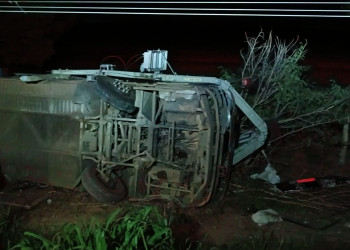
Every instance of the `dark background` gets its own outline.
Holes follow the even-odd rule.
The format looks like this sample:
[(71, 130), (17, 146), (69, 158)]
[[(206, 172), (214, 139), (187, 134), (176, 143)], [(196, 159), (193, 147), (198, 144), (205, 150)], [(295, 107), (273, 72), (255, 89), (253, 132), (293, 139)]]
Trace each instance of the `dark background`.
[[(126, 61), (134, 55), (141, 54), (149, 49), (164, 49), (169, 51), (168, 59), (171, 65), (178, 74), (195, 74), (219, 76), (219, 65), (233, 70), (237, 69), (241, 63), (239, 51), (246, 47), (245, 40), (245, 34), (256, 36), (261, 29), (267, 36), (270, 31), (275, 35), (288, 42), (297, 38), (301, 41), (308, 41), (308, 50), (306, 63), (311, 64), (313, 68), (312, 73), (318, 81), (327, 81), (331, 78), (336, 78), (349, 83), (350, 62), (349, 58), (350, 46), (349, 29), (350, 19), (346, 18), (254, 17), (181, 16), (92, 15), (84, 14), (79, 15), (65, 14), (32, 14), (14, 13), (10, 14), (0, 13), (0, 67), (7, 68), (12, 72), (45, 72), (57, 68), (98, 68), (103, 58), (110, 56), (119, 56)], [(123, 69), (120, 60), (114, 58), (111, 62), (116, 64), (119, 69)], [(132, 65), (131, 70), (138, 70), (141, 60)]]

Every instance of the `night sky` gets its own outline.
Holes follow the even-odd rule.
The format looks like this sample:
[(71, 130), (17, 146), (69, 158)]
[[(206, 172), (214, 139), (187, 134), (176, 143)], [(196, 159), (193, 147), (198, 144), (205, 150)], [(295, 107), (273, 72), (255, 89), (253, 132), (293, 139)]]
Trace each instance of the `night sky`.
[[(308, 48), (307, 61), (314, 64), (314, 71), (320, 70), (326, 77), (323, 63), (327, 63), (329, 67), (329, 78), (338, 75), (342, 79), (350, 74), (350, 37), (350, 18), (248, 17), (169, 16), (103, 15), (44, 14), (0, 13), (0, 67), (7, 67), (13, 71), (27, 71), (44, 72), (57, 68), (98, 68), (103, 58), (110, 56), (120, 56), (126, 61), (134, 55), (140, 54), (149, 49), (164, 49), (169, 51), (169, 62), (178, 74), (188, 74), (219, 75), (218, 65), (234, 69), (240, 66), (239, 51), (245, 47), (245, 32), (254, 37), (262, 29), (266, 34), (271, 31), (280, 38), (289, 41), (298, 37), (302, 41), (308, 40)], [(141, 60), (132, 66), (129, 70), (138, 70)], [(120, 61), (116, 60), (117, 66), (122, 67)]]

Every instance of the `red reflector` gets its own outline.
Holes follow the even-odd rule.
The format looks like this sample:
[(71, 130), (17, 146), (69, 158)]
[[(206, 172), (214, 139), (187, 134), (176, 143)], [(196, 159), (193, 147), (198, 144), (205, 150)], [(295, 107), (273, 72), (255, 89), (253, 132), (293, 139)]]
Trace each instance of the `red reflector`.
[(297, 180), (297, 183), (301, 183), (312, 182), (316, 180), (315, 178), (309, 178), (305, 179), (301, 179)]

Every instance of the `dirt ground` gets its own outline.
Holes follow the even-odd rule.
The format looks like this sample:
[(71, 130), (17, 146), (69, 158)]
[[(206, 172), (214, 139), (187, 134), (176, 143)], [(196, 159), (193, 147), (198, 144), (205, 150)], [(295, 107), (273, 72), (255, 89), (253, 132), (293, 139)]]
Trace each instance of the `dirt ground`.
[[(291, 192), (283, 192), (273, 185), (262, 180), (249, 178), (251, 174), (262, 172), (268, 161), (259, 153), (251, 160), (238, 165), (233, 172), (227, 195), (221, 200), (214, 199), (204, 207), (183, 209), (177, 208), (167, 208), (159, 203), (165, 217), (172, 218), (172, 227), (175, 238), (183, 240), (192, 239), (194, 243), (201, 241), (205, 250), (215, 246), (219, 249), (347, 249), (350, 245), (350, 195), (350, 184), (338, 184), (333, 187), (327, 187)], [(118, 207), (141, 205), (126, 201), (116, 204), (100, 204), (85, 192), (68, 190), (52, 187), (34, 187), (35, 192), (41, 192), (44, 199), (36, 204), (32, 202), (33, 208), (17, 208), (22, 217), (24, 227), (29, 230), (46, 235), (51, 235), (67, 222), (74, 222), (81, 223), (94, 217), (103, 219)], [(282, 181), (294, 180), (304, 178), (331, 176), (350, 176), (350, 159), (346, 160), (345, 164), (338, 164), (338, 156), (341, 149), (337, 142), (327, 143), (318, 140), (293, 137), (292, 140), (281, 142), (266, 150), (270, 163), (276, 170)], [(273, 209), (280, 215), (283, 221), (270, 223), (260, 226), (252, 220), (252, 213), (266, 209)], [(179, 245), (178, 249), (186, 249)]]

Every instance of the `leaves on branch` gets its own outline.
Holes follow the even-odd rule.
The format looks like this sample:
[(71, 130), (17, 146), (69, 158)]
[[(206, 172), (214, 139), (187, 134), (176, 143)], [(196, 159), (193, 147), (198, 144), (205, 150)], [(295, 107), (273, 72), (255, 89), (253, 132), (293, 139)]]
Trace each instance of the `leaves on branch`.
[(243, 62), (242, 68), (236, 73), (231, 72), (226, 69), (222, 69), (222, 77), (231, 82), (233, 86), (237, 89), (241, 88), (240, 83), (243, 78), (248, 77), (252, 79), (257, 85), (257, 90), (253, 95), (249, 95), (246, 90), (242, 89), (242, 94), (246, 100), (255, 110), (260, 116), (266, 120), (277, 120), (281, 127), (288, 134), (318, 125), (336, 122), (342, 123), (343, 121), (348, 119), (348, 115), (350, 108), (350, 87), (342, 87), (333, 81), (329, 86), (322, 86), (309, 83), (306, 79), (306, 74), (311, 67), (302, 64), (306, 54), (307, 41), (301, 42), (298, 38), (288, 43), (273, 36), (271, 31), (266, 39), (264, 32), (260, 31), (256, 37), (250, 37), (246, 35), (247, 48), (241, 51), (241, 55)]

